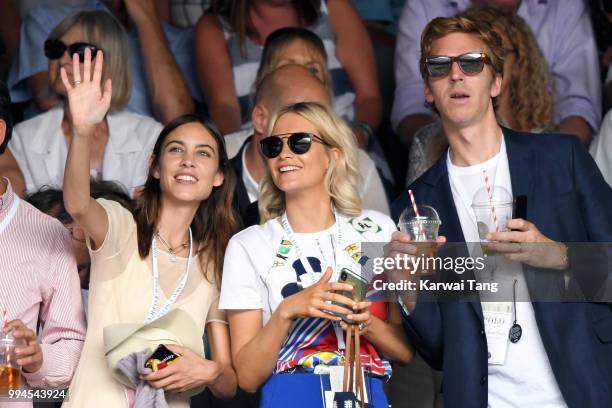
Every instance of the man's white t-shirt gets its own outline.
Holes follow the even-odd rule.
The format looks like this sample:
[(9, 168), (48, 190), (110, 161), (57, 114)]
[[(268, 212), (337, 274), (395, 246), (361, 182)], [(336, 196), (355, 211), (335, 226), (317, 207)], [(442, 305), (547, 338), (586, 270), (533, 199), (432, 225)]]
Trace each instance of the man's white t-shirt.
[[(557, 383), (540, 336), (531, 302), (516, 302), (516, 321), (522, 328), (522, 337), (516, 344), (509, 341), (504, 365), (488, 364), (488, 406), (494, 408), (524, 407), (555, 408), (567, 407)], [(512, 193), (511, 179), (505, 143), (503, 137), (499, 154), (484, 162), (473, 166), (461, 167), (454, 165), (448, 153), (447, 165), (453, 198), (466, 242), (471, 243), (480, 241), (470, 203), (464, 203), (461, 197), (460, 188), (464, 190), (464, 196), (473, 197), (479, 189), (485, 186), (484, 171), (488, 174), (490, 186), (500, 186)], [(529, 298), (521, 264), (502, 263), (495, 273), (502, 276), (495, 279), (504, 279), (504, 274), (513, 274), (517, 280), (517, 296), (523, 299)], [(456, 183), (461, 183), (461, 187), (457, 188)]]

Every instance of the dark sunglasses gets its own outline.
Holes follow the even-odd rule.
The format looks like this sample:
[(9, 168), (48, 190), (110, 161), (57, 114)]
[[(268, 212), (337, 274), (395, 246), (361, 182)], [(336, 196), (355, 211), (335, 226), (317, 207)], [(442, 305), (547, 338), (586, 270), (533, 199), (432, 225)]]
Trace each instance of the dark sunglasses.
[(439, 56), (431, 57), (426, 59), (426, 66), (431, 77), (442, 77), (448, 75), (454, 62), (457, 62), (459, 67), (464, 74), (469, 75), (474, 75), (482, 72), (485, 64), (490, 64), (490, 59), (485, 53), (472, 52), (453, 57), (447, 56)]
[(83, 42), (78, 42), (68, 45), (66, 45), (63, 41), (55, 39), (47, 39), (44, 44), (44, 49), (45, 55), (48, 59), (53, 60), (61, 58), (64, 53), (68, 50), (70, 58), (74, 53), (78, 54), (80, 62), (83, 63), (85, 58), (85, 49), (89, 48), (91, 50), (92, 60), (95, 56), (99, 48), (91, 44)]
[(330, 146), (318, 136), (314, 134), (305, 132), (297, 132), (295, 133), (290, 133), (270, 136), (265, 138), (260, 141), (261, 150), (263, 155), (270, 160), (280, 155), (283, 148), (284, 141), (286, 138), (289, 149), (294, 153), (299, 155), (304, 154), (309, 151), (313, 141), (316, 141), (325, 145)]

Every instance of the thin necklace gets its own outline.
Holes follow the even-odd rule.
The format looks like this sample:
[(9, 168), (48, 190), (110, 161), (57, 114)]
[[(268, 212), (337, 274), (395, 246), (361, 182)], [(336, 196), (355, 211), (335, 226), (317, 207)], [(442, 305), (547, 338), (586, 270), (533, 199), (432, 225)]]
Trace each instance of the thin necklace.
[(170, 254), (170, 261), (175, 263), (176, 259), (176, 252), (188, 247), (189, 241), (186, 241), (179, 245), (175, 247), (171, 247), (167, 241), (163, 238), (159, 232), (158, 230), (155, 234), (156, 238), (158, 238), (161, 243), (165, 246), (167, 250)]

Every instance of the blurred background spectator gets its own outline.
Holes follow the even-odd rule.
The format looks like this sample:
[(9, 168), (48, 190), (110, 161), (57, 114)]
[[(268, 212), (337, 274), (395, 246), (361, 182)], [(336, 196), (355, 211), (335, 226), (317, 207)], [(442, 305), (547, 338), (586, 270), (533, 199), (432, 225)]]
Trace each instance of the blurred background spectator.
[(589, 0), (590, 11), (596, 43), (597, 43), (601, 72), (604, 83), (604, 108), (603, 112), (607, 112), (612, 106), (612, 1), (608, 0)]
[(128, 34), (129, 56), (129, 66), (133, 81), (130, 99), (127, 106), (130, 111), (157, 118), (160, 122), (165, 123), (180, 115), (194, 110), (193, 94), (198, 99), (199, 93), (194, 81), (195, 76), (192, 60), (192, 30), (181, 30), (161, 22), (158, 17), (153, 0), (86, 0), (79, 6), (55, 5), (51, 7), (38, 7), (31, 10), (24, 20), (20, 32), (19, 52), (13, 64), (8, 81), (14, 103), (35, 100), (36, 106), (29, 105), (25, 117), (30, 117), (41, 110), (45, 111), (60, 103), (55, 93), (50, 89), (45, 57), (41, 52), (51, 29), (67, 16), (75, 12), (85, 10), (100, 10), (111, 14), (119, 20)]
[(84, 11), (65, 18), (50, 33), (46, 43), (45, 52), (48, 58), (48, 77), (52, 91), (60, 97), (61, 105), (16, 125), (8, 151), (0, 157), (0, 164), (13, 183), (15, 191), (32, 193), (44, 185), (61, 188), (67, 154), (67, 147), (72, 136), (72, 120), (66, 108), (66, 91), (60, 76), (60, 67), (66, 69), (69, 80), (74, 83), (70, 51), (84, 55), (85, 49), (92, 51), (103, 50), (105, 65), (102, 79), (112, 78), (112, 89), (111, 112), (97, 128), (92, 145), (91, 154), (92, 176), (96, 179), (119, 181), (131, 193), (145, 182), (149, 157), (162, 125), (148, 117), (124, 110), (130, 95), (130, 71), (127, 65), (128, 46), (125, 31), (113, 16), (103, 11)]
[(0, 80), (6, 81), (7, 76), (14, 57), (18, 53), (19, 37), (19, 33), (21, 21), (18, 11), (16, 0), (6, 0), (0, 4)]
[(211, 0), (155, 0), (155, 3), (160, 19), (180, 28), (189, 28), (194, 26), (210, 5)]
[(364, 26), (356, 12), (348, 0), (301, 0), (280, 2), (271, 0), (217, 0), (212, 3), (213, 14), (204, 15), (195, 28), (195, 51), (200, 85), (208, 106), (210, 116), (224, 134), (233, 132), (249, 122), (255, 79), (264, 43), (268, 35), (277, 29), (285, 27), (305, 27), (318, 35), (324, 43), (332, 79), (336, 111), (352, 125), (362, 148), (367, 146), (368, 140), (380, 124), (382, 113), (382, 103), (376, 79), (376, 69), (371, 44)]

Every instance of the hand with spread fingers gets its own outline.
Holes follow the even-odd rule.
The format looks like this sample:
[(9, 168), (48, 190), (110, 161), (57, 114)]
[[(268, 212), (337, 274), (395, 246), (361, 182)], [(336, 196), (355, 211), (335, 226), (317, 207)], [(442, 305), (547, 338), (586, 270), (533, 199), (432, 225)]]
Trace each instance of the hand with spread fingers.
[(110, 78), (105, 81), (103, 88), (101, 86), (101, 82), (103, 67), (103, 55), (102, 51), (98, 51), (95, 59), (92, 72), (92, 57), (90, 49), (86, 49), (84, 54), (83, 73), (83, 77), (81, 77), (81, 70), (78, 53), (72, 56), (73, 69), (72, 67), (73, 84), (69, 79), (65, 68), (63, 66), (60, 71), (62, 81), (66, 89), (73, 126), (78, 132), (82, 131), (86, 132), (92, 129), (104, 119), (110, 107), (112, 92), (112, 86)]
[(38, 341), (38, 338), (35, 332), (26, 326), (22, 321), (17, 319), (8, 322), (3, 332), (8, 335), (10, 332), (15, 339), (23, 341), (26, 344), (16, 349), (17, 359), (16, 363), (22, 366), (23, 371), (27, 373), (35, 373), (41, 369), (43, 362), (43, 356), (42, 349)]
[(566, 269), (568, 265), (567, 252), (567, 246), (562, 243), (554, 241), (542, 234), (535, 225), (523, 219), (517, 218), (508, 221), (507, 226), (511, 231), (490, 233), (485, 237), (492, 242), (486, 244), (487, 249), (492, 253), (500, 253), (510, 260), (524, 263), (534, 267), (541, 268), (557, 269), (561, 270)]
[(146, 375), (141, 378), (148, 381), (151, 386), (157, 389), (163, 389), (168, 392), (183, 392), (197, 387), (203, 385), (210, 385), (215, 383), (221, 376), (223, 372), (223, 367), (219, 363), (205, 358), (194, 352), (189, 348), (175, 345), (164, 345), (172, 352), (181, 356), (179, 360), (162, 369)]
[[(335, 292), (340, 292), (344, 291), (349, 292), (354, 289), (351, 285), (344, 283), (330, 283), (332, 272), (332, 268), (328, 268), (318, 282), (307, 288), (301, 290), (297, 293), (286, 298), (280, 305), (281, 311), (281, 316), (287, 319), (292, 320), (299, 318), (319, 317), (337, 321), (342, 319), (336, 315), (346, 315), (351, 313), (353, 307), (356, 303), (351, 299)], [(344, 306), (331, 303), (330, 302), (338, 303)]]

